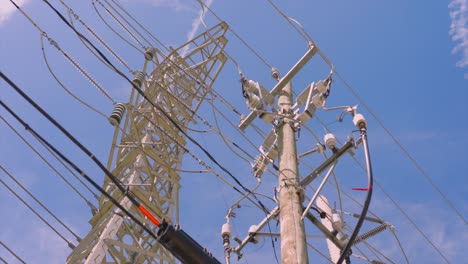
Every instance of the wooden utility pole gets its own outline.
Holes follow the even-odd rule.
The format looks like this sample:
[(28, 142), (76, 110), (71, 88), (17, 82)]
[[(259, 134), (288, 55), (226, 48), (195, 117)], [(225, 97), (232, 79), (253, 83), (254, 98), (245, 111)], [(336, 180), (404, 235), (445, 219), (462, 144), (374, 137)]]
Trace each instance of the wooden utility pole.
[(301, 264), (308, 263), (308, 256), (306, 242), (304, 223), (301, 219), (302, 209), (302, 205), (301, 192), (298, 184), (299, 180), (298, 171), (295, 132), (293, 127), (292, 110), (292, 91), (291, 82), (288, 82), (283, 88), (278, 98), (279, 114), (289, 116), (283, 118), (278, 127), (279, 153), (279, 195), (280, 217), (281, 255), (282, 260), (281, 263), (286, 264)]

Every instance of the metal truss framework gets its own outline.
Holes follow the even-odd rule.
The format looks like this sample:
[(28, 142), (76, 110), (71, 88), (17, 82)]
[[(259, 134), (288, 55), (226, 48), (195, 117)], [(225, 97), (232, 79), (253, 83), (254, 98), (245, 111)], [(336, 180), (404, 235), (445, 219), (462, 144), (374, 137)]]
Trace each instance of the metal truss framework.
[[(139, 95), (133, 89), (129, 102), (126, 106), (127, 114), (121, 128), (117, 126), (114, 135), (108, 165), (114, 175), (155, 215), (171, 223), (178, 223), (179, 214), (178, 199), (181, 161), (184, 154), (185, 137), (167, 118)], [(157, 51), (149, 63), (154, 62), (156, 67), (147, 77), (143, 78), (142, 88), (147, 96), (185, 131), (193, 116), (209, 91), (226, 61), (223, 51), (227, 41), (224, 35), (229, 26), (223, 22), (175, 50), (171, 48), (171, 53), (166, 56)], [(90, 221), (92, 228), (86, 236), (68, 257), (67, 263), (175, 263), (175, 258), (153, 238), (120, 211), (111, 201), (102, 196), (99, 201), (99, 209)], [(107, 177), (102, 187), (109, 193), (125, 208), (156, 233), (157, 228), (150, 224)], [(147, 71), (148, 61), (146, 61), (143, 72)]]

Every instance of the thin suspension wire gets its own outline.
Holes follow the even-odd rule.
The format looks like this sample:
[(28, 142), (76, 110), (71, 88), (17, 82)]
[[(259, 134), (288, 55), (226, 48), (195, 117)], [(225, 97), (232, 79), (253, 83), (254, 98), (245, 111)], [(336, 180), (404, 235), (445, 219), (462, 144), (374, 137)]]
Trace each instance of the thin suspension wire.
[(432, 178), (426, 172), (416, 160), (402, 144), (396, 137), (383, 123), (377, 116), (364, 101), (357, 93), (340, 74), (340, 73), (335, 70), (335, 73), (345, 85), (348, 89), (356, 98), (359, 102), (371, 115), (384, 130), (392, 139), (413, 165), (438, 193), (466, 225), (468, 222), (462, 214), (456, 207), (453, 203), (439, 187), (437, 186)]
[(55, 228), (40, 214), (28, 203), (19, 195), (11, 188), (10, 189), (9, 185), (0, 178), (0, 183), (4, 185), (5, 189), (6, 188), (19, 200), (35, 214), (41, 221), (45, 224), (56, 234), (63, 240), (67, 243), (68, 247), (72, 249), (76, 246), (72, 243)]
[(9, 264), (3, 259), (0, 255), (0, 261), (1, 261), (6, 264)]
[[(420, 173), (429, 183), (465, 224), (468, 224), (467, 220), (465, 218), (462, 214), (456, 207), (452, 201), (442, 191), (435, 183), (431, 176), (430, 177), (416, 160), (408, 151), (396, 137), (383, 123), (371, 109), (357, 93), (338, 71), (335, 68), (334, 72), (343, 83), (345, 86), (351, 93), (359, 102), (371, 115), (384, 130), (391, 138), (413, 165)], [(267, 0), (278, 12), (282, 16), (287, 20), (296, 31), (308, 42), (315, 43), (311, 37), (307, 33), (301, 25), (302, 31), (300, 31), (291, 23), (291, 19), (282, 12), (271, 0)], [(321, 50), (317, 48), (317, 52), (322, 58), (330, 67), (334, 68), (334, 67), (330, 60), (325, 56)]]
[[(270, 69), (274, 68), (251, 46), (238, 34), (231, 28), (227, 29), (236, 36), (252, 53), (261, 61)], [(204, 5), (206, 9), (210, 12), (221, 22), (223, 21), (211, 8), (201, 1), (200, 0), (196, 0), (201, 4)]]
[(83, 105), (91, 110), (104, 117), (107, 118), (106, 114), (94, 107), (89, 104), (82, 99), (80, 98), (63, 84), (58, 77), (54, 72), (52, 69), (48, 60), (43, 41), (44, 36), (41, 33), (40, 37), (41, 43), (41, 48), (44, 60), (45, 63), (48, 69), (48, 70), (60, 87), (76, 100)]
[[(204, 21), (205, 10), (205, 6), (209, 7), (201, 0), (197, 0), (201, 7), (202, 13), (201, 11), (199, 19), (203, 26), (208, 30), (208, 28)], [(226, 51), (222, 52), (233, 62), (237, 69), (239, 75), (243, 76), (243, 73), (238, 62)], [(212, 35), (207, 31), (207, 33), (210, 38), (214, 43), (215, 41)]]
[[(288, 16), (276, 5), (274, 3), (272, 0), (267, 0), (274, 9), (291, 25), (297, 32), (302, 37), (308, 42), (308, 45), (310, 42), (314, 43), (312, 39), (309, 35), (304, 29), (300, 23), (295, 19)], [(298, 25), (300, 29), (299, 29), (295, 26)]]
[[(72, 8), (70, 8), (63, 0), (59, 0), (66, 9), (67, 9), (69, 16), (70, 20), (70, 24), (74, 25), (73, 24), (72, 19), (73, 18), (79, 22), (82, 26), (86, 28), (89, 33), (103, 46), (106, 50), (130, 72), (132, 73), (133, 71), (128, 65), (106, 42), (90, 27), (74, 12)], [(103, 60), (83, 41), (80, 37), (80, 40), (93, 54), (95, 56), (100, 60)], [(105, 64), (104, 60), (102, 62)]]
[[(6, 249), (22, 263), (25, 264), (27, 263), (21, 258), (12, 250), (0, 240), (0, 244)], [(7, 263), (6, 260), (5, 263)]]
[[(383, 186), (379, 184), (378, 180), (374, 180), (375, 185), (379, 188), (379, 189), (393, 204), (403, 215), (411, 224), (418, 232), (431, 246), (448, 264), (449, 262), (447, 258), (441, 251), (429, 238), (421, 229), (409, 216), (403, 209), (390, 195), (383, 187)], [(357, 157), (352, 156), (352, 158), (359, 167), (364, 171), (366, 170), (364, 166), (355, 158)], [(320, 118), (316, 117), (316, 118), (319, 122), (326, 130), (330, 132), (330, 131), (326, 124), (323, 123)], [(371, 212), (369, 212), (375, 216), (377, 216)], [(351, 196), (346, 195), (349, 197)]]
[(130, 26), (130, 28), (140, 36), (143, 41), (145, 41), (148, 45), (152, 46), (152, 43), (145, 38), (128, 20), (117, 10), (106, 0), (104, 0), (111, 9), (129, 26)]
[(113, 19), (136, 43), (140, 45), (141, 49), (142, 47), (144, 51), (146, 47), (139, 41), (137, 37), (133, 35), (123, 23), (106, 7), (104, 5), (101, 1), (97, 0), (92, 0), (98, 3)]
[(407, 255), (402, 245), (402, 244), (395, 231), (393, 228), (390, 228), (391, 233), (392, 233), (396, 240), (403, 255), (407, 264), (409, 264), (410, 263)]
[(142, 54), (144, 54), (144, 52), (139, 48), (129, 41), (114, 29), (104, 18), (97, 8), (95, 4), (95, 1), (93, 0), (92, 3), (94, 9), (96, 13), (103, 23), (117, 36), (128, 45), (136, 50)]
[(0, 169), (24, 191), (32, 198), (47, 212), (58, 222), (75, 237), (78, 242), (82, 241), (81, 240), (81, 237), (80, 237), (74, 232), (62, 221), (44, 205), (41, 201), (37, 199), (37, 197), (32, 194), (28, 189), (24, 187), (24, 185), (19, 182), (16, 178), (1, 165), (0, 164)]
[[(19, 133), (4, 117), (0, 115), (0, 118), (14, 133), (39, 157), (56, 173), (77, 195), (85, 201), (87, 205), (91, 207), (91, 209), (96, 209), (94, 205), (80, 192), (76, 189), (76, 187), (65, 178), (50, 162), (48, 162), (46, 158), (34, 147), (28, 142), (28, 140)], [(66, 168), (67, 168), (72, 174), (87, 190), (93, 194), (95, 198), (99, 197), (77, 176), (71, 171), (69, 170), (67, 166), (61, 162), (61, 160), (52, 153), (57, 160)], [(50, 152), (50, 150), (45, 146), (48, 151)]]
[(82, 38), (92, 46), (106, 62), (114, 68), (116, 73), (117, 73), (129, 83), (130, 83), (135, 90), (148, 102), (154, 107), (162, 113), (164, 117), (166, 117), (174, 127), (178, 130), (188, 139), (199, 148), (200, 148), (205, 155), (212, 161), (223, 171), (227, 174), (246, 192), (250, 192), (235, 176), (215, 159), (213, 155), (204, 148), (195, 140), (183, 130), (177, 122), (157, 104), (148, 98), (144, 91), (142, 90), (135, 84), (124, 74), (113, 65), (101, 51), (97, 48), (84, 36), (69, 24), (68, 22), (59, 11), (50, 4), (48, 0), (43, 0), (60, 18), (67, 26), (73, 30), (76, 34)]
[[(137, 20), (124, 8), (118, 2), (114, 0), (111, 0), (113, 3), (133, 21), (149, 35), (153, 40), (159, 44), (169, 52), (170, 50), (165, 46), (163, 42), (162, 42), (157, 38), (148, 30)], [(106, 1), (107, 3), (107, 0)]]
[(310, 243), (306, 241), (306, 244), (312, 249), (316, 252), (322, 257), (328, 261), (328, 262), (333, 264), (333, 261), (323, 253), (311, 244)]
[[(0, 105), (4, 108), (19, 122), (24, 126), (26, 130), (39, 140), (41, 141), (54, 151), (57, 155), (67, 163), (91, 184), (97, 189), (105, 196), (115, 205), (131, 219), (138, 225), (144, 229), (152, 237), (157, 240), (157, 236), (144, 224), (126, 209), (99, 185), (92, 179), (83, 171), (45, 139), (32, 128), (1, 100), (0, 101)], [(117, 181), (116, 181), (114, 176), (102, 165), (93, 154), (87, 151), (88, 156), (92, 158), (99, 166), (111, 179), (118, 188), (121, 189), (125, 196), (129, 198), (130, 201), (134, 202), (136, 199), (129, 195), (129, 192), (126, 192), (124, 187)], [(137, 202), (138, 208), (142, 214), (152, 221), (155, 225), (159, 224), (159, 221), (155, 219), (153, 215), (145, 208)], [(0, 77), (7, 81), (11, 85), (17, 88), (4, 74), (0, 71)], [(84, 148), (84, 146), (82, 145), (65, 130), (66, 134), (73, 138), (73, 142)], [(57, 123), (59, 127), (63, 128)], [(54, 125), (56, 122), (54, 119)]]

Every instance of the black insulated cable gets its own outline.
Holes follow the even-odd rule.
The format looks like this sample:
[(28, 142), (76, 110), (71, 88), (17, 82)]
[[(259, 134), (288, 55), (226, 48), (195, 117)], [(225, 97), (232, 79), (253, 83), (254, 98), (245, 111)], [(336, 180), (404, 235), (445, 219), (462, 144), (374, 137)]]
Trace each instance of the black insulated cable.
[(363, 208), (352, 234), (349, 239), (341, 254), (339, 260), (338, 258), (337, 264), (341, 264), (346, 258), (349, 263), (349, 258), (351, 246), (353, 245), (356, 238), (365, 219), (370, 203), (372, 195), (373, 187), (373, 178), (371, 162), (368, 144), (367, 135), (367, 131), (365, 127), (360, 128), (361, 133), (361, 137), (366, 161), (366, 167), (368, 182), (367, 193)]
[[(137, 219), (108, 193), (103, 189), (83, 171), (63, 154), (33, 129), (10, 108), (0, 99), (0, 105), (4, 108), (20, 123), (24, 126), (27, 131), (28, 131), (35, 137), (42, 142), (68, 164), (76, 171), (81, 175), (94, 187), (98, 190), (104, 195), (115, 205), (140, 226), (146, 231), (154, 238), (157, 239), (156, 235)], [(0, 76), (3, 77), (3, 73), (0, 71)]]

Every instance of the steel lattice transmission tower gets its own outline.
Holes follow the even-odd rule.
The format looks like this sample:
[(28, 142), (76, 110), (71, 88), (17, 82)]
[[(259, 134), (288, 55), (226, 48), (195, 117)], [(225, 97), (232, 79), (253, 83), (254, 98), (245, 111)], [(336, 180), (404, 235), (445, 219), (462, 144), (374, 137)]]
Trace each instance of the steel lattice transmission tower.
[[(110, 119), (116, 126), (107, 167), (155, 215), (171, 223), (178, 223), (179, 211), (178, 198), (181, 162), (184, 152), (183, 147), (186, 143), (184, 136), (169, 120), (166, 116), (158, 112), (149, 102), (145, 100), (133, 89), (128, 104), (117, 107)], [(141, 86), (147, 96), (184, 130), (193, 119), (194, 112), (198, 109), (226, 61), (223, 51), (227, 41), (224, 35), (229, 26), (223, 22), (175, 50), (171, 48), (171, 53), (165, 56), (152, 47), (145, 54), (146, 61), (143, 71), (135, 74), (134, 83)], [(88, 234), (72, 252), (68, 258), (66, 263), (175, 263), (175, 258), (164, 248), (140, 227), (122, 214), (112, 202), (102, 196), (99, 201), (99, 208), (90, 221), (92, 228)], [(155, 232), (157, 231), (139, 212), (107, 177), (102, 187), (109, 193), (123, 206)], [(145, 73), (153, 62), (156, 66), (150, 74)], [(125, 108), (127, 113), (120, 123)]]

